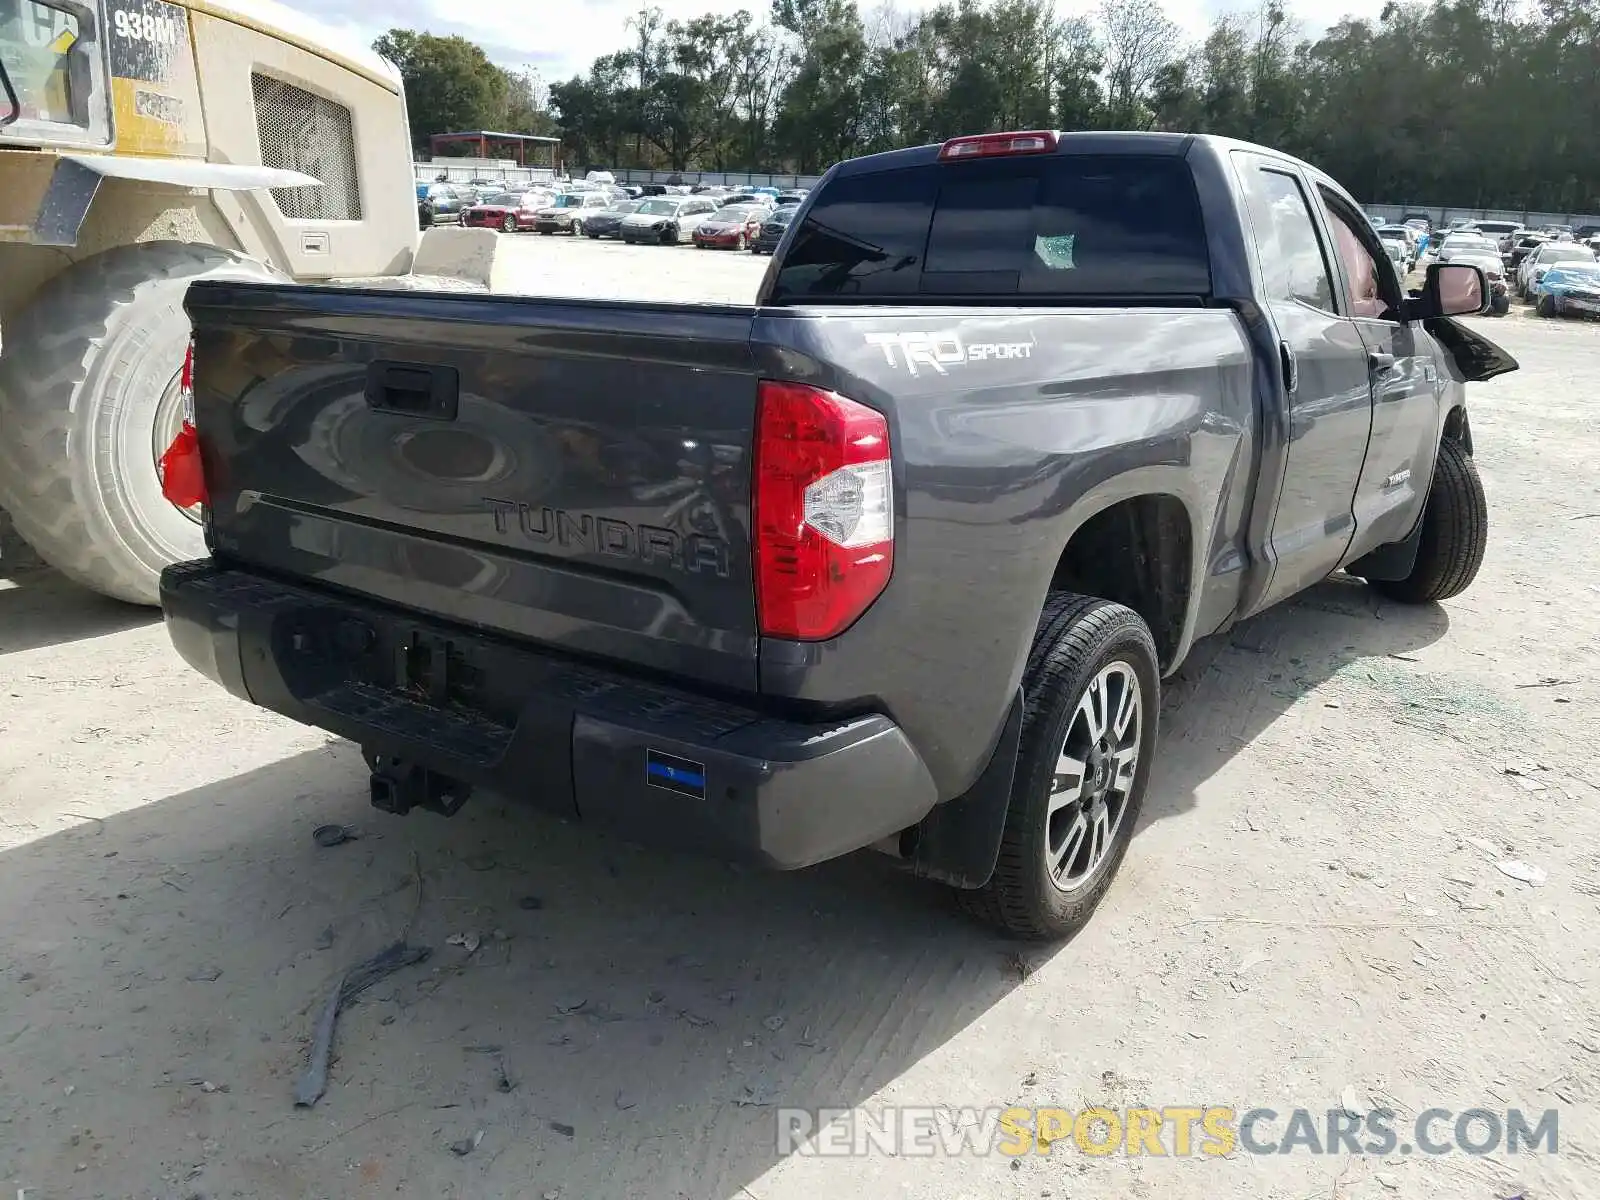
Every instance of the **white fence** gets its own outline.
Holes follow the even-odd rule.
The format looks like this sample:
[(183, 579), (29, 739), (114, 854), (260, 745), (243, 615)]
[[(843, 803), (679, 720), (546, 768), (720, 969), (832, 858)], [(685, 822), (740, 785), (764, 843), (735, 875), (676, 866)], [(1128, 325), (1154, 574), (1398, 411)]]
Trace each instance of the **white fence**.
[(552, 181), (555, 173), (549, 168), (523, 167), (504, 165), (484, 160), (436, 160), (414, 163), (414, 177), (417, 183), (441, 181), (451, 183), (466, 183), (476, 180), (488, 180), (505, 185), (508, 191)]
[(620, 169), (614, 172), (619, 183), (700, 184), (746, 187), (770, 186), (781, 189), (812, 188), (822, 176), (785, 173), (688, 170), (682, 171), (627, 169)]
[(1588, 225), (1600, 226), (1600, 214), (1478, 209), (1380, 203), (1365, 206), (1367, 211), (1386, 220), (1399, 221), (1406, 215), (1422, 214), (1430, 218), (1436, 226), (1448, 225), (1451, 220), (1466, 219), (1514, 222), (1536, 228), (1546, 225), (1569, 225), (1575, 228)]

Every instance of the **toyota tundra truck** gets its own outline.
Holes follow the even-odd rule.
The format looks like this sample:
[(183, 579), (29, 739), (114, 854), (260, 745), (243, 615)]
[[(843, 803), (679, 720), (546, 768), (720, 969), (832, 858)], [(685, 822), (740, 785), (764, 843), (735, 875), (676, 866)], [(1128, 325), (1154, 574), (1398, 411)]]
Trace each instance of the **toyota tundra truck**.
[(1471, 584), (1484, 554), (1487, 522), (1463, 388), (1518, 365), (1458, 317), (1482, 313), (1489, 293), (1479, 268), (1435, 263), (1409, 295), (1356, 201), (1315, 167), (1259, 146), (1189, 135), (1026, 132), (978, 136), (846, 161), (829, 170), (785, 232), (752, 305), (673, 304), (360, 290), (206, 279), (191, 286), (193, 417), (164, 463), (167, 486), (202, 504), (209, 557), (166, 569), (160, 591), (172, 642), (187, 662), (238, 697), (358, 743), (379, 809), (455, 812), (475, 788), (517, 798), (641, 841), (792, 870), (871, 846), (959, 892), (970, 909), (1016, 937), (1059, 940), (1087, 920), (1126, 853), (1156, 753), (1161, 686), (1195, 644), (1343, 569), (1404, 604), (1445, 601)]

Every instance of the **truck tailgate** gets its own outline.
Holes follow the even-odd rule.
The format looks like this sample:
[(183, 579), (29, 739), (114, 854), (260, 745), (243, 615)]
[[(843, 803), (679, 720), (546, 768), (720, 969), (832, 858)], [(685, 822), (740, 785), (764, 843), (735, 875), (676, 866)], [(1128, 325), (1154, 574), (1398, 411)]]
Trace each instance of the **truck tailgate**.
[(748, 339), (754, 310), (202, 282), (191, 288), (186, 305), (195, 329), (195, 412), (205, 454), (212, 547), (219, 558), (361, 594), (446, 620), (734, 689), (756, 691), (756, 633), (749, 532), (750, 468), (757, 387)]

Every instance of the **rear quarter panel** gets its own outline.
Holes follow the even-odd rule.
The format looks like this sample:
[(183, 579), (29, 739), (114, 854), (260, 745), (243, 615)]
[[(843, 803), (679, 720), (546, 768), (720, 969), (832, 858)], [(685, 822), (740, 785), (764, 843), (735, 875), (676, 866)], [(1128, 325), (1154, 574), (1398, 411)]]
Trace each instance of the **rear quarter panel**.
[(1120, 500), (1146, 493), (1171, 495), (1186, 508), (1193, 547), (1189, 614), (1175, 663), (1191, 639), (1228, 619), (1237, 601), (1256, 444), (1251, 352), (1237, 315), (1223, 309), (965, 310), (932, 308), (847, 310), (767, 309), (757, 315), (752, 337), (758, 373), (827, 387), (884, 412), (890, 420), (897, 512), (894, 573), (886, 592), (855, 626), (830, 643), (763, 642), (759, 661), (762, 692), (805, 699), (871, 698), (908, 730), (946, 799), (968, 788), (984, 765), (1016, 690), (1051, 576), (1072, 534), (1089, 518)]

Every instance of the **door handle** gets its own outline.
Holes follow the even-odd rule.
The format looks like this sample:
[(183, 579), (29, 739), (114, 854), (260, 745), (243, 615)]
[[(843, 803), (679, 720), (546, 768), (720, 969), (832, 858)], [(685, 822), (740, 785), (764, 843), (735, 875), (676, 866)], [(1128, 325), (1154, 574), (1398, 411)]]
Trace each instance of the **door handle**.
[(1396, 357), (1392, 354), (1376, 351), (1369, 351), (1367, 355), (1369, 366), (1373, 371), (1387, 370), (1395, 365)]
[(1298, 378), (1296, 357), (1287, 342), (1280, 342), (1279, 351), (1285, 391), (1292, 394), (1297, 390)]
[(459, 398), (459, 374), (455, 367), (441, 365), (379, 360), (368, 364), (365, 386), (365, 397), (372, 410), (409, 416), (448, 421), (456, 420)]

